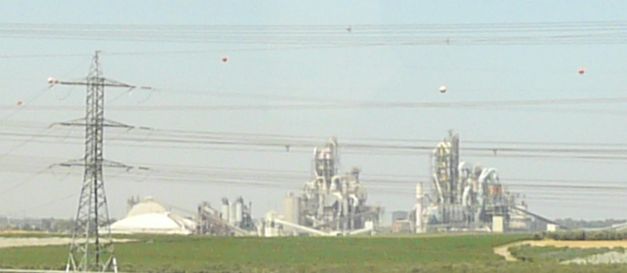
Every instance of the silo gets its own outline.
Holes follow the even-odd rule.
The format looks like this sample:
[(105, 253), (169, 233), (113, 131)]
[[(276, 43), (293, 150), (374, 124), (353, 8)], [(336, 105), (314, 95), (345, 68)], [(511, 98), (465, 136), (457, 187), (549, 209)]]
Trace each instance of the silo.
[(422, 212), (423, 212), (423, 194), (422, 183), (418, 183), (416, 186), (416, 195), (415, 216), (415, 231), (416, 233), (420, 233), (424, 232)]
[(242, 197), (241, 197), (237, 199), (234, 205), (234, 223), (235, 225), (239, 225), (242, 221), (243, 209), (243, 202), (244, 202)]
[(292, 193), (289, 193), (284, 199), (284, 212), (285, 220), (292, 223), (296, 224), (300, 224), (300, 198)]
[(221, 219), (226, 222), (228, 222), (230, 217), (230, 209), (229, 202), (227, 198), (223, 198), (222, 200), (221, 215)]

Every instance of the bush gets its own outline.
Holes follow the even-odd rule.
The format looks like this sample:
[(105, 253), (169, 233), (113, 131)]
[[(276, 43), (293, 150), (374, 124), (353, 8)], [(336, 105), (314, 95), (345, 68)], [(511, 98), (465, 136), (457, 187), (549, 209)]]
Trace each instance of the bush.
[(627, 231), (593, 231), (574, 230), (570, 231), (563, 231), (546, 233), (536, 234), (534, 235), (534, 239), (545, 238), (543, 239), (564, 240), (627, 240)]

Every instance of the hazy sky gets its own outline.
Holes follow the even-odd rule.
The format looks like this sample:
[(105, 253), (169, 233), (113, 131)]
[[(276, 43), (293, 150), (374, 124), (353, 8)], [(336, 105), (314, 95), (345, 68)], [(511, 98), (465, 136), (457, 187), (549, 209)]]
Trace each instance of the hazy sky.
[[(214, 96), (215, 92), (303, 97), (333, 100), (427, 101), (431, 102), (618, 97), (625, 97), (626, 45), (453, 45), (241, 50), (242, 46), (230, 44), (60, 40), (0, 37), (0, 131), (15, 131), (3, 124), (35, 124), (45, 130), (47, 124), (74, 119), (82, 115), (81, 108), (70, 108), (66, 111), (15, 111), (16, 102), (22, 101), (31, 109), (41, 105), (83, 106), (84, 88), (46, 87), (49, 75), (73, 80), (86, 75), (93, 50), (102, 50), (103, 68), (107, 77), (126, 82), (171, 88), (172, 92), (134, 92), (130, 95), (121, 90), (108, 90), (108, 106), (262, 104), (263, 100)], [(621, 1), (319, 1), (1, 1), (0, 6), (0, 23), (89, 24), (204, 25), (347, 25), (487, 23), (609, 21), (626, 21), (627, 2)], [(329, 135), (340, 140), (362, 138), (441, 139), (453, 128), (465, 140), (616, 143), (624, 143), (627, 132), (625, 114), (595, 111), (559, 111), (559, 107), (495, 109), (487, 105), (481, 108), (309, 110), (160, 111), (152, 112), (106, 110), (107, 118), (131, 124), (170, 129), (318, 136), (322, 145)], [(31, 175), (52, 163), (80, 157), (84, 150), (80, 144), (24, 143), (0, 136), (0, 205), (0, 215), (70, 217), (74, 215), (81, 178), (80, 174), (65, 176), (62, 168), (35, 176)], [(217, 204), (222, 196), (234, 198), (240, 195), (253, 202), (255, 217), (271, 209), (281, 210), (282, 198), (289, 189), (283, 189), (204, 183), (187, 184), (150, 181), (150, 176), (133, 180), (118, 178), (107, 171), (106, 185), (112, 217), (123, 217), (129, 195), (150, 195), (170, 205), (193, 211), (202, 200)], [(306, 176), (310, 170), (310, 153), (229, 151), (215, 149), (154, 149), (110, 145), (105, 148), (105, 158), (121, 162), (300, 171)], [(624, 161), (487, 157), (473, 158), (462, 153), (462, 160), (497, 168), (505, 185), (508, 178), (613, 181), (627, 187), (627, 172)], [(552, 190), (547, 201), (532, 197), (537, 190), (527, 193), (531, 211), (550, 217), (601, 218), (627, 218), (625, 192), (563, 192)], [(416, 176), (416, 181), (430, 173), (428, 153), (417, 152), (415, 156), (389, 156), (373, 154), (342, 154), (343, 170), (359, 165), (364, 174), (395, 174)], [(405, 194), (370, 191), (369, 202), (385, 206), (387, 211), (412, 208), (415, 188), (408, 186)], [(157, 54), (116, 55), (115, 52), (149, 52), (202, 50), (197, 54)], [(583, 109), (627, 110), (625, 105), (578, 106)], [(35, 54), (79, 54), (65, 57), (15, 57)], [(444, 96), (437, 91), (440, 85), (448, 85), (449, 91)], [(9, 172), (14, 164), (28, 171), (20, 173)], [(107, 131), (107, 138), (125, 134), (119, 131)], [(305, 181), (294, 181), (292, 189), (299, 189)], [(584, 77), (576, 73), (579, 67), (588, 69)], [(220, 62), (223, 56), (229, 56), (229, 63)]]

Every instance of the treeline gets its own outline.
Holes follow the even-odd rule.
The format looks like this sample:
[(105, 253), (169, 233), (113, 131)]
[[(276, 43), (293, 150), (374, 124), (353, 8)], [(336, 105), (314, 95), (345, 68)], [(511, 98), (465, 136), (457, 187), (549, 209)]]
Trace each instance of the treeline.
[(627, 220), (623, 219), (614, 219), (596, 220), (592, 221), (586, 220), (580, 220), (569, 218), (563, 219), (558, 219), (554, 221), (561, 226), (566, 227), (570, 229), (574, 229), (599, 228), (608, 227), (615, 224), (625, 223)]
[(536, 234), (534, 239), (542, 239), (565, 240), (627, 240), (627, 231), (611, 231), (607, 230), (603, 231), (594, 231), (574, 230), (569, 231), (547, 232)]

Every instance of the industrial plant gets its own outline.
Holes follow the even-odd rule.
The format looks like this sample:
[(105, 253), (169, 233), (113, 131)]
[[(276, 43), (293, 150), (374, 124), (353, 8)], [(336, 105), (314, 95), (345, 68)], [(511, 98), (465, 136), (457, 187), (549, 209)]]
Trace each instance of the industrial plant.
[(448, 137), (441, 142), (437, 144), (431, 155), (432, 185), (432, 191), (430, 195), (426, 193), (421, 182), (416, 187), (416, 206), (413, 213), (415, 222), (414, 230), (418, 233), (436, 231), (480, 231), (503, 232), (507, 230), (515, 231), (530, 230), (532, 219), (527, 212), (527, 206), (525, 202), (517, 199), (515, 194), (508, 191), (505, 185), (501, 183), (497, 169), (485, 167), (460, 160), (460, 140), (458, 135), (450, 132)]
[(367, 186), (360, 181), (360, 168), (353, 167), (347, 172), (340, 172), (339, 145), (336, 138), (330, 138), (326, 144), (314, 148), (311, 169), (311, 179), (305, 182), (300, 192), (287, 192), (282, 202), (282, 212), (269, 211), (260, 219), (253, 219), (252, 202), (245, 202), (243, 196), (232, 200), (223, 197), (216, 208), (208, 202), (199, 203), (195, 215), (184, 217), (170, 211), (153, 199), (147, 198), (141, 201), (137, 198), (129, 199), (129, 212), (126, 218), (114, 223), (111, 227), (112, 233), (148, 233), (193, 234), (215, 236), (260, 236), (265, 237), (288, 236), (348, 236), (360, 234), (374, 234), (386, 230), (397, 233), (458, 232), (511, 232), (538, 229), (538, 222), (548, 223), (547, 227), (556, 228), (555, 223), (528, 211), (526, 202), (515, 193), (510, 192), (500, 180), (497, 170), (460, 160), (460, 139), (458, 135), (450, 132), (448, 137), (436, 145), (431, 154), (431, 184), (418, 182), (415, 187), (416, 204), (410, 211), (396, 211), (392, 213), (392, 222), (389, 229), (382, 228), (383, 207), (368, 205), (367, 200)]
[(552, 273), (557, 272), (627, 272), (627, 141), (625, 79), (627, 52), (627, 0), (601, 4), (596, 1), (504, 1), (478, 4), (468, 1), (336, 1), (130, 1), (65, 1), (0, 1), (0, 33), (0, 273), (267, 272), (474, 272)]
[(319, 235), (323, 236), (350, 235), (374, 232), (379, 220), (383, 208), (366, 205), (367, 193), (365, 186), (360, 182), (359, 176), (360, 170), (354, 166), (348, 173), (341, 174), (339, 170), (339, 162), (338, 143), (336, 138), (331, 138), (325, 146), (316, 147), (313, 152), (312, 169), (312, 179), (305, 184), (301, 193), (289, 193), (283, 201), (284, 211), (283, 216), (274, 212), (269, 212), (263, 222), (263, 236), (300, 235)]
[(196, 234), (206, 235), (229, 236), (245, 236), (256, 235), (256, 225), (253, 221), (252, 216), (252, 203), (246, 205), (243, 198), (239, 197), (231, 203), (228, 198), (222, 198), (220, 209), (216, 209), (211, 206), (209, 202), (204, 202), (198, 206), (196, 221), (197, 221), (196, 230)]

